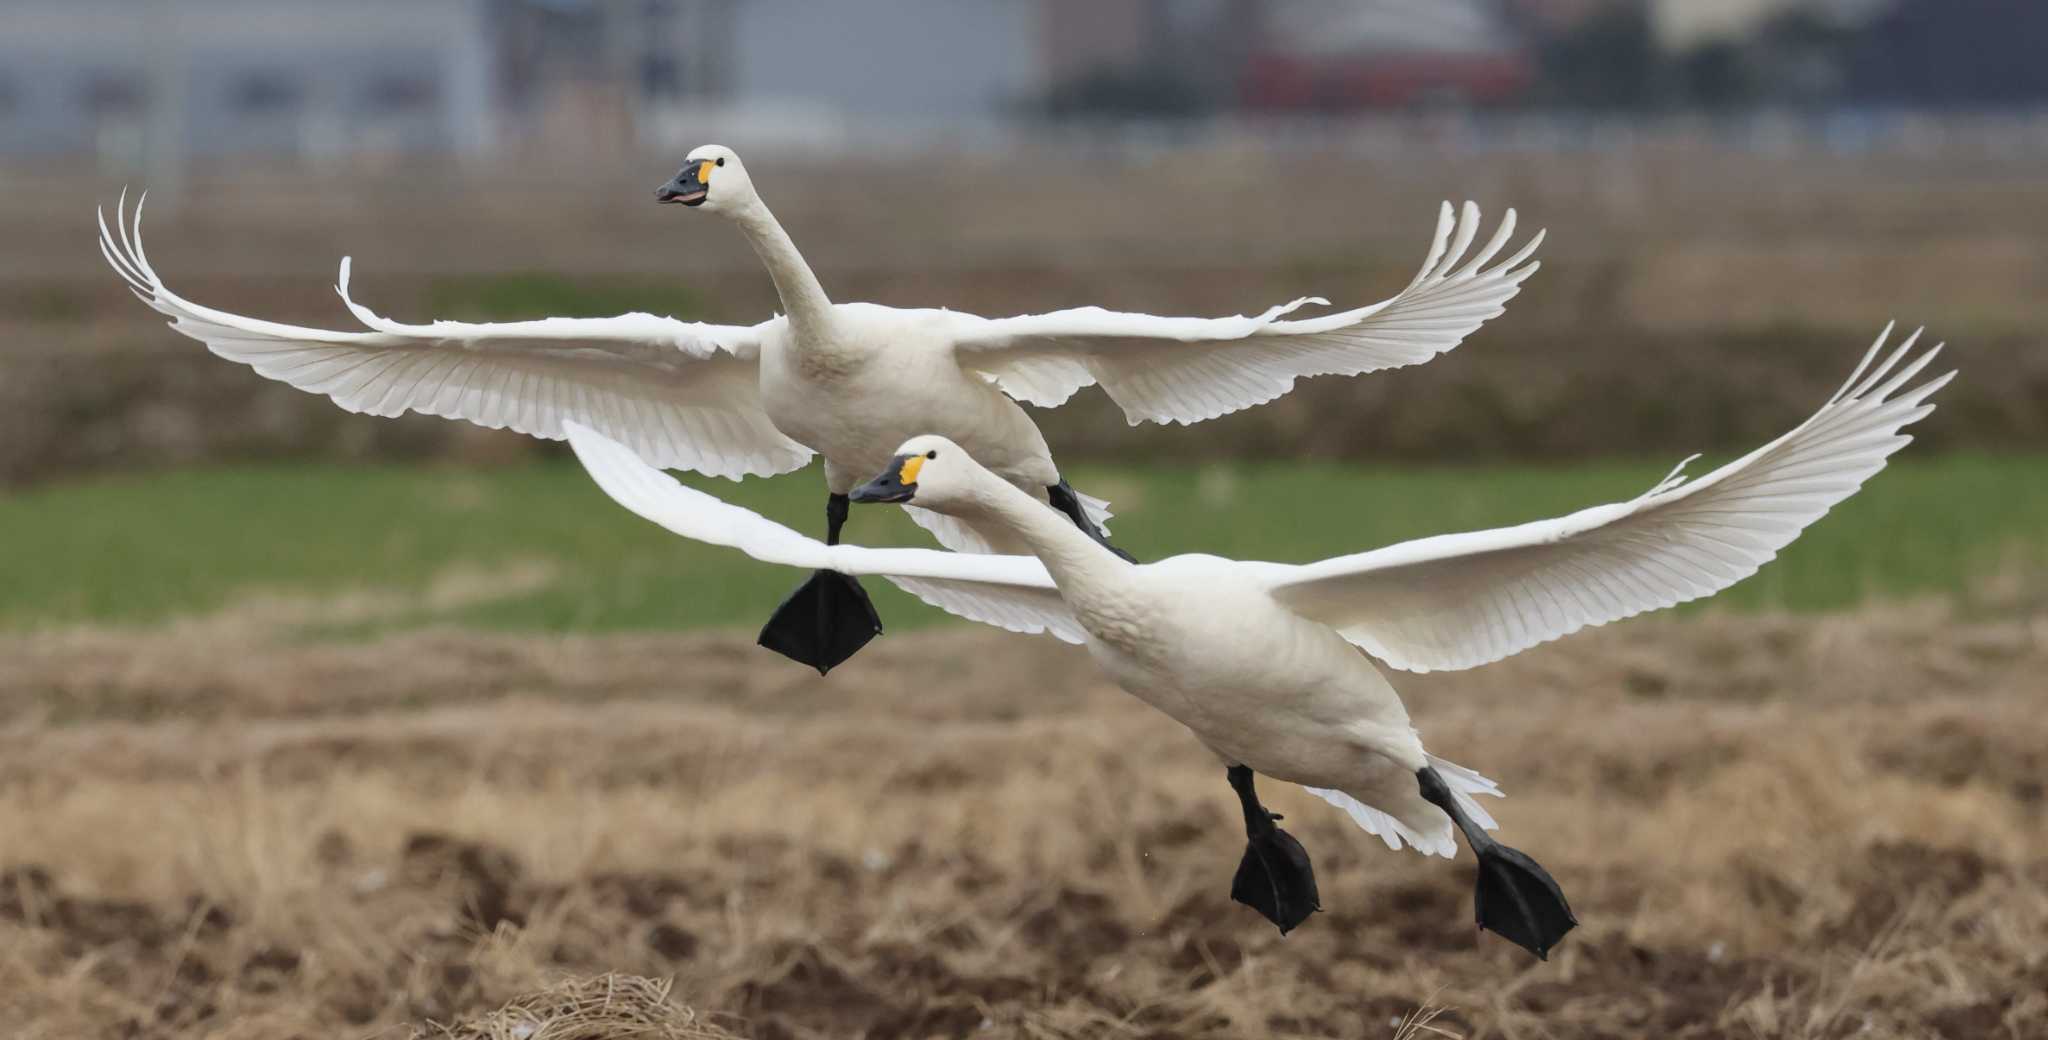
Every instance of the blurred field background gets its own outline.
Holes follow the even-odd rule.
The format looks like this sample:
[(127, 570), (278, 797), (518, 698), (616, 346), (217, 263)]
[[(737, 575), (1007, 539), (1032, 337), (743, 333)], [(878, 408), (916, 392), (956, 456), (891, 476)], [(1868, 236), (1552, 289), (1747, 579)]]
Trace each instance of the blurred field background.
[[(701, 1020), (743, 1036), (1381, 1036), (1424, 1005), (1456, 1036), (2031, 1037), (2048, 1028), (2048, 845), (2041, 840), (2048, 621), (2048, 87), (2036, 67), (2045, 20), (2024, 2), (1603, 0), (1442, 3), (871, 3), (856, 17), (773, 0), (359, 4), (22, 0), (0, 12), (0, 1012), (11, 1036), (399, 1036), (614, 971), (665, 979)], [(1471, 931), (1469, 866), (1394, 854), (1291, 790), (1272, 794), (1317, 858), (1327, 912), (1285, 940), (1224, 897), (1240, 843), (1221, 773), (1179, 729), (1099, 680), (1077, 650), (959, 624), (877, 587), (890, 634), (824, 681), (750, 643), (795, 576), (677, 540), (610, 506), (559, 447), (434, 419), (358, 417), (212, 357), (127, 296), (94, 247), (93, 209), (147, 188), (149, 257), (172, 288), (199, 303), (296, 324), (351, 328), (331, 283), (350, 254), (357, 299), (401, 321), (650, 312), (749, 323), (775, 312), (773, 290), (733, 228), (650, 200), (690, 146), (732, 144), (834, 298), (1012, 314), (1088, 304), (1173, 314), (1249, 313), (1309, 293), (1349, 306), (1391, 296), (1415, 273), (1443, 199), (1549, 230), (1540, 271), (1501, 317), (1433, 364), (1351, 380), (1312, 379), (1276, 403), (1192, 428), (1130, 427), (1097, 391), (1039, 419), (1077, 486), (1113, 500), (1117, 540), (1146, 559), (1183, 550), (1298, 561), (1435, 532), (1519, 522), (1635, 495), (1692, 451), (1700, 473), (1804, 419), (1892, 318), (1946, 341), (1959, 377), (1895, 463), (1755, 578), (1706, 604), (1580, 636), (1475, 673), (1394, 677), (1434, 747), (1503, 781), (1505, 836), (1555, 869), (1585, 924), (1546, 965)], [(822, 526), (817, 472), (696, 485), (809, 532)], [(852, 541), (925, 545), (899, 516), (858, 512)]]

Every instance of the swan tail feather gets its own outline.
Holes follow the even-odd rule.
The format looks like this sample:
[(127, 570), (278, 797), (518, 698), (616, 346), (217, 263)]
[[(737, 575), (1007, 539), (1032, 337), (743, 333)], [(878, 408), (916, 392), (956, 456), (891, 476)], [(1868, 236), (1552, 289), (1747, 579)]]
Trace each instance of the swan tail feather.
[[(1345, 791), (1308, 787), (1309, 793), (1342, 810), (1363, 830), (1380, 838), (1390, 849), (1397, 850), (1405, 845), (1425, 854), (1453, 858), (1456, 853), (1455, 829), (1449, 817), (1417, 796), (1413, 812), (1398, 814), (1373, 807)], [(1426, 761), (1443, 777), (1459, 807), (1477, 824), (1488, 830), (1498, 829), (1498, 823), (1476, 802), (1475, 795), (1503, 796), (1498, 784), (1477, 772), (1430, 754)]]
[(1106, 538), (1111, 534), (1108, 522), (1114, 515), (1106, 500), (1076, 490), (1075, 495), (1081, 504), (1085, 515), (1101, 532)]

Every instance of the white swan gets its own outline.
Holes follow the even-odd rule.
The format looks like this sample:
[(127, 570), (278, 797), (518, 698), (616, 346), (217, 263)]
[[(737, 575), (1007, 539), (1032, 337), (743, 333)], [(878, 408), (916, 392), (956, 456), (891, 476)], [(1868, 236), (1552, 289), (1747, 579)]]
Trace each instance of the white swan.
[(1852, 494), (1910, 439), (1899, 430), (1933, 410), (1927, 400), (1954, 372), (1908, 387), (1940, 347), (1908, 360), (1918, 333), (1873, 367), (1889, 328), (1842, 387), (1814, 416), (1771, 443), (1688, 484), (1677, 470), (1637, 498), (1515, 527), (1433, 537), (1299, 566), (1186, 554), (1139, 566), (1122, 561), (940, 436), (919, 436), (904, 444), (881, 476), (851, 492), (855, 502), (908, 502), (1013, 532), (1036, 557), (829, 546), (678, 484), (596, 432), (570, 426), (572, 446), (602, 490), (632, 511), (686, 537), (735, 547), (764, 562), (882, 576), (947, 611), (995, 625), (1080, 642), (1119, 685), (1184, 724), (1225, 761), (1245, 810), (1249, 844), (1232, 892), (1287, 931), (1319, 906), (1307, 855), (1257, 804), (1252, 771), (1308, 786), (1392, 846), (1453, 856), (1455, 825), (1478, 855), (1478, 922), (1542, 957), (1576, 923), (1556, 884), (1536, 863), (1485, 834), (1494, 825), (1471, 796), (1500, 793), (1491, 780), (1429, 756), (1395, 691), (1364, 654), (1408, 671), (1472, 668), (1577, 630), (1714, 593), (1748, 576), (1835, 504)]
[[(101, 216), (101, 244), (108, 260), (150, 306), (172, 318), (173, 328), (265, 376), (329, 397), (348, 410), (390, 417), (415, 411), (556, 439), (572, 419), (622, 442), (655, 465), (728, 477), (785, 472), (805, 465), (814, 450), (825, 456), (828, 543), (837, 541), (849, 490), (913, 433), (938, 432), (957, 440), (988, 468), (1102, 538), (1107, 504), (1075, 493), (1061, 478), (1040, 431), (1014, 399), (1051, 407), (1098, 381), (1135, 422), (1195, 422), (1271, 400), (1303, 376), (1362, 373), (1425, 361), (1451, 348), (1501, 309), (1539, 264), (1526, 261), (1543, 238), (1540, 232), (1506, 261), (1487, 266), (1509, 242), (1515, 222), (1512, 209), (1490, 241), (1466, 260), (1480, 223), (1471, 202), (1456, 220), (1445, 203), (1428, 257), (1409, 287), (1382, 303), (1317, 318), (1282, 320), (1313, 299), (1297, 300), (1254, 317), (1170, 318), (1089, 308), (994, 320), (957, 312), (833, 303), (757, 192), (737, 154), (719, 145), (698, 148), (656, 198), (724, 215), (741, 228), (775, 285), (786, 315), (749, 327), (687, 322), (646, 314), (501, 323), (404, 324), (381, 317), (348, 297), (349, 260), (343, 260), (336, 290), (367, 331), (335, 332), (271, 323), (197, 305), (167, 290), (140, 247), (140, 204), (132, 228), (118, 209), (115, 235)], [(879, 632), (879, 622), (856, 581), (823, 571), (806, 582), (763, 630), (763, 642), (826, 671)], [(954, 519), (913, 507), (912, 515), (950, 549), (989, 552), (990, 536)]]

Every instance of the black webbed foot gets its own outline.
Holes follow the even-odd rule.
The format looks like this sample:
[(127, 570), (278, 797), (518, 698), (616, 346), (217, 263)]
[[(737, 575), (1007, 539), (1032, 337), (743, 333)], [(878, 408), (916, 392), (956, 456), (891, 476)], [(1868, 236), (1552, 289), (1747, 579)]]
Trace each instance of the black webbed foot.
[(1247, 834), (1247, 847), (1233, 881), (1232, 898), (1258, 911), (1286, 934), (1321, 908), (1308, 853), (1298, 840), (1277, 826), (1280, 815), (1269, 812), (1257, 801), (1252, 770), (1242, 765), (1230, 767), (1227, 775), (1242, 804)]
[(1247, 847), (1233, 881), (1232, 898), (1256, 910), (1286, 934), (1320, 909), (1319, 898), (1310, 861), (1305, 849), (1293, 836), (1276, 826), (1269, 825), (1266, 834), (1249, 838)]
[(1548, 953), (1577, 923), (1557, 883), (1543, 868), (1525, 854), (1509, 846), (1497, 843), (1480, 854), (1476, 896), (1477, 922), (1481, 928), (1492, 931), (1526, 949), (1545, 961)]
[(1557, 882), (1528, 855), (1496, 841), (1463, 812), (1435, 767), (1426, 767), (1417, 773), (1421, 795), (1449, 815), (1465, 836), (1480, 863), (1475, 894), (1477, 924), (1483, 929), (1491, 930), (1545, 961), (1548, 953), (1577, 923)]
[(817, 570), (779, 606), (759, 634), (758, 644), (814, 668), (822, 675), (852, 656), (882, 631), (882, 624), (865, 590), (855, 578), (834, 571)]

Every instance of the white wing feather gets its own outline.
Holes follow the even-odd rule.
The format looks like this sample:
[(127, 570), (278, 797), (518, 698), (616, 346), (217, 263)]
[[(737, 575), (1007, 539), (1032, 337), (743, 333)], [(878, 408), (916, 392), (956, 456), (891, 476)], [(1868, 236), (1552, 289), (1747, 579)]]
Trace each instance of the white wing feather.
[(1316, 318), (1280, 320), (1306, 304), (1328, 305), (1322, 298), (1302, 298), (1252, 317), (1202, 318), (1167, 317), (1084, 308), (994, 320), (961, 314), (954, 340), (962, 365), (984, 373), (1014, 397), (1039, 406), (1057, 406), (1083, 387), (1097, 382), (1123, 409), (1129, 422), (1194, 423), (1272, 400), (1290, 391), (1298, 378), (1330, 374), (1353, 375), (1423, 362), (1447, 351), (1502, 310), (1540, 264), (1527, 261), (1544, 238), (1540, 232), (1507, 260), (1485, 267), (1509, 243), (1516, 223), (1511, 209), (1495, 234), (1468, 262), (1464, 257), (1479, 227), (1479, 210), (1468, 201), (1459, 216), (1444, 203), (1432, 247), (1416, 278), (1400, 294), (1377, 304)]
[(1076, 644), (1085, 638), (1042, 564), (1035, 557), (969, 554), (922, 549), (877, 549), (846, 545), (829, 545), (683, 484), (645, 462), (622, 444), (574, 421), (565, 423), (567, 436), (578, 458), (601, 489), (626, 509), (672, 532), (702, 542), (739, 549), (756, 560), (805, 569), (828, 569), (851, 575), (879, 575), (930, 604), (964, 618), (1021, 633), (1047, 633)]
[(1470, 669), (1578, 630), (1712, 594), (1752, 574), (1819, 517), (1860, 488), (1910, 437), (1899, 431), (1934, 410), (1926, 400), (1954, 376), (1954, 371), (1902, 390), (1940, 351), (1939, 345), (1906, 362), (1920, 334), (1916, 332), (1873, 368), (1892, 330), (1889, 325), (1846, 383), (1816, 414), (1779, 439), (1688, 484), (1679, 469), (1638, 498), (1514, 527), (1426, 538), (1296, 567), (1269, 565), (1275, 599), (1306, 617), (1329, 624), (1370, 654), (1397, 668), (1418, 671)]
[(335, 332), (262, 321), (197, 305), (171, 292), (153, 269), (141, 247), (139, 203), (131, 226), (123, 206), (117, 210), (116, 235), (100, 213), (101, 251), (142, 300), (171, 319), (172, 328), (270, 379), (326, 396), (348, 411), (391, 417), (413, 411), (560, 440), (565, 421), (577, 420), (624, 442), (656, 464), (733, 478), (782, 473), (805, 465), (812, 453), (776, 430), (759, 403), (756, 358), (761, 327), (719, 326), (636, 313), (610, 318), (551, 318), (525, 322), (404, 324), (382, 318), (348, 298), (349, 260), (342, 263), (336, 291), (369, 332)]

